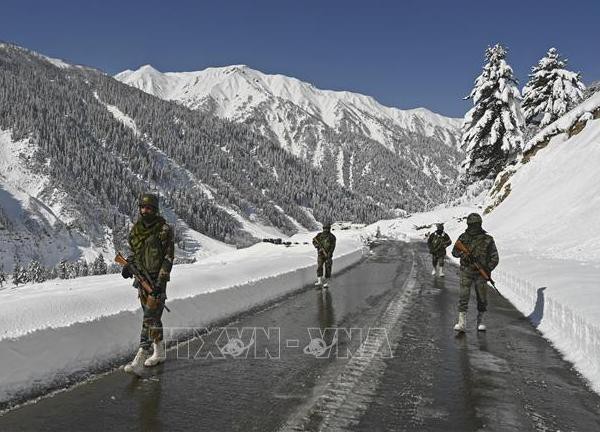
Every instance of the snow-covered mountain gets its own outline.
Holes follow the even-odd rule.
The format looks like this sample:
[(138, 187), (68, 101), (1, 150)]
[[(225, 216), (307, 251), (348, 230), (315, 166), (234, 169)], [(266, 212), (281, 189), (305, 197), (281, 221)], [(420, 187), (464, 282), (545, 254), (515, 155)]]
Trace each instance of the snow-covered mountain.
[[(91, 260), (101, 252), (108, 258), (119, 248), (125, 247), (127, 232), (136, 215), (136, 201), (141, 192), (151, 190), (160, 194), (163, 214), (175, 226), (177, 254), (180, 258), (200, 257), (237, 246), (247, 246), (265, 237), (275, 237), (316, 228), (325, 220), (347, 220), (370, 221), (390, 215), (390, 205), (380, 205), (372, 197), (343, 188), (307, 162), (287, 152), (246, 125), (234, 123), (157, 98), (122, 83), (96, 69), (68, 64), (11, 44), (0, 44), (0, 242), (0, 270), (11, 272), (15, 262), (26, 266), (34, 258), (48, 267), (62, 261)], [(378, 201), (386, 198), (382, 191)]]
[[(380, 151), (379, 146), (390, 151), (397, 158), (408, 163), (442, 185), (446, 185), (456, 178), (456, 170), (462, 156), (457, 147), (461, 120), (446, 117), (422, 108), (403, 110), (384, 106), (371, 97), (351, 92), (322, 90), (300, 80), (281, 75), (267, 75), (244, 65), (210, 68), (195, 72), (161, 73), (149, 64), (134, 71), (128, 70), (115, 75), (116, 79), (163, 99), (177, 101), (191, 108), (213, 113), (222, 118), (249, 124), (258, 132), (274, 140), (291, 153), (311, 162), (314, 166), (334, 171), (340, 184), (353, 189), (364, 176), (366, 182), (372, 183), (374, 178), (368, 175), (369, 167), (353, 165), (356, 159), (369, 159), (369, 153)], [(332, 159), (336, 162), (328, 165), (328, 159)]]

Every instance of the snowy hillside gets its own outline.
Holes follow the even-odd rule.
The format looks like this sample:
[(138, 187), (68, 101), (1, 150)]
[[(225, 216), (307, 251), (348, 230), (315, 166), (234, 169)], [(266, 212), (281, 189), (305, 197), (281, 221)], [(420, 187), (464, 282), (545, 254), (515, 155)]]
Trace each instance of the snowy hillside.
[(367, 163), (371, 154), (386, 150), (444, 187), (456, 177), (456, 167), (462, 156), (457, 148), (460, 120), (442, 116), (423, 108), (404, 110), (383, 106), (371, 97), (349, 92), (321, 90), (308, 83), (282, 75), (268, 75), (243, 65), (207, 69), (195, 72), (162, 73), (147, 64), (136, 71), (128, 70), (115, 75), (118, 80), (164, 99), (178, 101), (191, 108), (214, 113), (220, 117), (251, 125), (256, 131), (274, 140), (291, 153), (311, 162), (315, 166), (334, 172), (339, 184), (353, 189), (362, 182), (371, 182), (375, 179)]
[[(197, 258), (239, 246), (249, 246), (264, 237), (281, 237), (315, 228), (324, 220), (374, 221), (391, 214), (390, 209), (401, 201), (384, 189), (378, 188), (370, 195), (348, 190), (307, 162), (285, 151), (275, 143), (256, 133), (247, 125), (230, 122), (208, 113), (201, 113), (132, 88), (95, 69), (70, 65), (12, 44), (0, 44), (0, 74), (3, 83), (0, 87), (0, 122), (1, 146), (0, 175), (1, 271), (12, 272), (15, 261), (27, 267), (30, 261), (38, 259), (47, 267), (62, 261), (89, 261), (102, 252), (108, 260), (115, 250), (126, 247), (127, 234), (136, 214), (136, 203), (140, 193), (150, 190), (160, 194), (162, 212), (175, 227), (177, 255), (182, 258)], [(428, 204), (442, 193), (440, 187), (429, 196), (422, 193), (426, 186), (415, 169), (399, 170), (392, 163), (394, 169), (412, 174), (414, 191), (406, 194), (404, 207)], [(393, 180), (382, 176), (382, 181), (395, 185)], [(372, 160), (373, 169), (378, 169), (378, 160)]]

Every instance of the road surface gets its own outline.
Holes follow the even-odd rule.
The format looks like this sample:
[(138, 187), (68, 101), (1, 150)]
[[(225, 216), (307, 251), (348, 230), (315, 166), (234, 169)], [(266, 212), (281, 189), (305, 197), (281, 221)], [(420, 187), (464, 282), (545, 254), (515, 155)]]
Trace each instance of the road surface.
[(387, 431), (600, 431), (600, 399), (561, 356), (509, 302), (491, 293), (486, 334), (474, 329), (474, 300), (469, 315), (468, 334), (457, 337), (452, 329), (455, 320), (458, 289), (458, 268), (448, 265), (446, 278), (435, 281), (430, 274), (431, 266), (424, 244), (382, 241), (373, 247), (369, 258), (336, 276), (330, 288), (323, 292), (310, 287), (231, 320), (226, 325), (171, 348), (167, 362), (138, 379), (118, 369), (0, 415), (0, 431), (52, 431), (56, 430), (117, 431), (265, 431), (312, 430)]

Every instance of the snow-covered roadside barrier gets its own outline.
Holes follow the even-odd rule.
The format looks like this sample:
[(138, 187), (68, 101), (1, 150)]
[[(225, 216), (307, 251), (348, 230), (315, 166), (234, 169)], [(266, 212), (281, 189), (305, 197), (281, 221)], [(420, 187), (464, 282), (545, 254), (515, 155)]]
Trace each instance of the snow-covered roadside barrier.
[[(122, 280), (119, 275), (106, 275), (57, 282), (53, 281), (0, 292), (0, 404), (60, 385), (91, 370), (101, 370), (132, 354), (137, 346), (141, 324), (141, 310), (130, 281)], [(315, 277), (315, 252), (313, 246), (301, 244), (288, 247), (262, 243), (253, 247), (208, 258), (200, 263), (175, 267), (168, 291), (168, 304), (172, 311), (163, 315), (164, 327), (195, 328), (199, 329), (299, 289), (313, 282)], [(360, 261), (367, 250), (353, 233), (337, 233), (338, 245), (334, 258), (334, 274)], [(302, 243), (309, 240), (309, 235), (291, 239)]]

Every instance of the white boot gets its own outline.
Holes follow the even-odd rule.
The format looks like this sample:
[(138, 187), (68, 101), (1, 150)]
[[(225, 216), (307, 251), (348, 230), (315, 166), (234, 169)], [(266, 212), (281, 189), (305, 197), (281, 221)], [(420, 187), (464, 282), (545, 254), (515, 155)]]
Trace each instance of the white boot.
[(144, 362), (144, 366), (151, 367), (163, 362), (166, 360), (166, 355), (164, 343), (162, 340), (157, 343), (153, 343), (153, 355)]
[(454, 330), (460, 332), (465, 332), (466, 326), (466, 312), (459, 312), (458, 323), (454, 325)]
[(483, 312), (479, 312), (477, 318), (477, 330), (480, 331), (486, 331), (487, 328), (483, 322), (483, 317), (484, 313)]
[(329, 278), (325, 278), (323, 281), (323, 287), (326, 288), (329, 286)]
[(438, 266), (439, 270), (439, 275), (440, 277), (444, 277), (445, 275), (443, 269), (443, 267), (442, 266)]
[(143, 368), (144, 363), (149, 356), (149, 352), (143, 349), (144, 348), (139, 348), (138, 352), (132, 362), (127, 364), (124, 368), (124, 371), (131, 374), (134, 370)]
[(315, 286), (321, 286), (322, 284), (322, 279), (323, 279), (320, 275), (317, 279), (316, 283), (315, 281)]
[(436, 276), (437, 271), (437, 267), (434, 267), (431, 273), (433, 275), (431, 276)]

